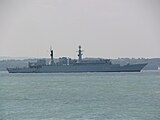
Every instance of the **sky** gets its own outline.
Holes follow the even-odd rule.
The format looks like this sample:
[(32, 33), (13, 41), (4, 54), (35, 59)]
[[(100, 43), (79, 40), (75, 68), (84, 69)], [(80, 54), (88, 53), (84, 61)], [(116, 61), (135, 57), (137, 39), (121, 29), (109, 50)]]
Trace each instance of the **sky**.
[(50, 45), (54, 51), (54, 57), (60, 57), (64, 56), (73, 58), (77, 58), (77, 54), (78, 46), (81, 45), (84, 51), (83, 56), (86, 57), (118, 58), (128, 57), (129, 58), (151, 58), (160, 57), (160, 0), (0, 0), (0, 56), (21, 57), (49, 57)]

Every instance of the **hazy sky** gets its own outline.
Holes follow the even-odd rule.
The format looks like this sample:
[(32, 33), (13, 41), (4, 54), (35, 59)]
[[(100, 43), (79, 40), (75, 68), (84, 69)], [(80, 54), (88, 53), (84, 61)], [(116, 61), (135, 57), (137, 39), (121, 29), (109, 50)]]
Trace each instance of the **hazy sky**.
[(52, 44), (55, 53), (55, 57), (65, 56), (69, 57), (76, 58), (77, 56), (76, 50), (78, 49), (78, 45), (81, 45), (84, 50), (84, 57), (102, 57), (107, 58), (130, 57), (130, 58), (134, 57), (138, 58), (139, 57), (160, 57), (160, 0), (0, 0), (0, 56), (23, 57), (49, 57), (49, 49)]

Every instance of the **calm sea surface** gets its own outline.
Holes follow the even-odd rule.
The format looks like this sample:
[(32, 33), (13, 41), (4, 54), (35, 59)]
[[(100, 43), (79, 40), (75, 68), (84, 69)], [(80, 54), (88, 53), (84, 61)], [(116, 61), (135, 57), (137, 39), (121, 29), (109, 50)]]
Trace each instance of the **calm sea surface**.
[(139, 73), (85, 73), (53, 74), (10, 74), (6, 72), (0, 72), (0, 120), (160, 120), (160, 71), (144, 71)]

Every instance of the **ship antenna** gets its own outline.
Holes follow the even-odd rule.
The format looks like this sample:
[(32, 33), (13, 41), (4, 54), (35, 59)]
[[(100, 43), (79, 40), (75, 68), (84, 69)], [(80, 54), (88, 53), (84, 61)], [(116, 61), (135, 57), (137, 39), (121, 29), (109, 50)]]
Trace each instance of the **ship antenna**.
[(82, 57), (83, 53), (82, 55), (83, 50), (81, 50), (81, 45), (79, 45), (78, 56), (78, 62), (81, 63), (82, 61)]
[(54, 63), (53, 54), (53, 50), (51, 45), (50, 47), (50, 53), (51, 61), (51, 65), (52, 65), (56, 64)]

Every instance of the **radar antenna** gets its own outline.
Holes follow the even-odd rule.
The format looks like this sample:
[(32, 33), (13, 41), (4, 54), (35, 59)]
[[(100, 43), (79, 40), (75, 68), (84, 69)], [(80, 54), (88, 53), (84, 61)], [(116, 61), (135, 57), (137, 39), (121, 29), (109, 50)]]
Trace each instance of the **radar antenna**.
[(81, 49), (81, 45), (79, 45), (79, 50), (77, 51), (78, 53), (78, 62), (81, 63), (82, 61), (82, 57), (83, 53), (82, 55), (83, 50)]
[(52, 65), (56, 64), (54, 63), (53, 54), (53, 50), (51, 45), (50, 47), (50, 53), (51, 61), (51, 65)]

